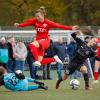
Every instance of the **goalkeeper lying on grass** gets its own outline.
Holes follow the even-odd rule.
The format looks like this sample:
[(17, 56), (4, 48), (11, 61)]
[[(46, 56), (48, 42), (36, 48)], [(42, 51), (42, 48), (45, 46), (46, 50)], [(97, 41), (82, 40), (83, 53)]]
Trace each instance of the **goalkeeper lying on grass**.
[[(0, 86), (4, 85), (5, 87), (6, 88), (12, 91), (30, 91), (34, 90), (41, 89), (47, 90), (48, 88), (49, 87), (45, 86), (43, 82), (35, 81), (37, 80), (27, 77), (25, 77), (23, 73), (19, 70), (18, 70), (14, 73), (7, 73), (6, 69), (2, 66), (4, 65), (0, 65)], [(29, 85), (29, 81), (30, 82), (36, 83), (36, 85)]]

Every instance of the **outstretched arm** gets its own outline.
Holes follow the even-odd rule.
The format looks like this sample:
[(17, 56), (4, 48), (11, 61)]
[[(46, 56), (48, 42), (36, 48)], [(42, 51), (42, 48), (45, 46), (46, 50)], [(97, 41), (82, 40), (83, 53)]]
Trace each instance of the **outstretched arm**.
[(66, 30), (75, 30), (79, 28), (77, 25), (71, 27), (71, 26), (60, 25), (60, 24), (53, 22), (48, 20), (48, 22), (50, 26), (50, 28), (58, 28)]
[(35, 21), (35, 19), (30, 19), (26, 21), (25, 22), (20, 24), (18, 23), (14, 23), (14, 26), (17, 27), (24, 27), (32, 25), (34, 25)]
[(27, 77), (25, 78), (29, 81), (27, 82), (33, 82), (39, 85), (44, 85), (44, 83), (31, 78)]
[(83, 40), (82, 40), (76, 36), (81, 34), (80, 33), (79, 31), (72, 33), (71, 35), (76, 42), (78, 44), (83, 43)]

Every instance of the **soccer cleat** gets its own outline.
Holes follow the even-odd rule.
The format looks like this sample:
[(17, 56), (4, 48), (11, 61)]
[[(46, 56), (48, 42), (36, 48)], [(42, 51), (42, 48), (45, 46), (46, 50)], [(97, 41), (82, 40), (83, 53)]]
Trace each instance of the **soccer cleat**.
[(92, 90), (92, 88), (88, 86), (85, 86), (85, 90)]
[(39, 85), (40, 90), (41, 89), (48, 90), (48, 86)]
[(36, 61), (32, 64), (35, 66), (40, 67), (41, 65), (42, 64), (38, 61)]
[(96, 84), (100, 82), (98, 80), (94, 80), (93, 83), (94, 84)]
[(61, 64), (64, 64), (62, 62), (57, 55), (55, 56), (54, 57), (55, 61)]

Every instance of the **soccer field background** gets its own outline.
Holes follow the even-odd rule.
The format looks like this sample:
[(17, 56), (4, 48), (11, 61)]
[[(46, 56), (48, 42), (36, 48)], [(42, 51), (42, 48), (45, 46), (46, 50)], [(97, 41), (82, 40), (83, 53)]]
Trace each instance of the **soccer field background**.
[[(46, 83), (44, 84), (47, 84), (49, 88), (46, 92), (46, 90), (37, 90), (26, 92), (12, 92), (8, 90), (3, 87), (0, 87), (0, 100), (100, 100), (100, 83), (98, 84), (91, 84), (91, 85), (93, 88), (93, 90), (87, 91), (84, 89), (84, 83), (83, 78), (79, 78), (80, 84), (80, 86), (78, 90), (72, 90), (70, 86), (69, 87), (69, 83), (70, 79), (66, 80), (67, 81), (62, 82), (61, 87), (57, 90), (55, 89), (56, 77), (56, 71), (51, 71), (51, 78), (52, 76), (53, 80), (40, 80)], [(29, 72), (25, 72), (26, 75), (29, 75)], [(92, 79), (90, 79), (90, 83), (92, 83)]]

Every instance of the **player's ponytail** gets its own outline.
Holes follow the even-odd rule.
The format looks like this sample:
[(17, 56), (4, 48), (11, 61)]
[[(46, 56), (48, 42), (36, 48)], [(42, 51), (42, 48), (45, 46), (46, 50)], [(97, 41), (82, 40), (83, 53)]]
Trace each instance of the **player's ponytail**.
[(35, 13), (40, 13), (44, 15), (46, 15), (45, 7), (43, 6), (42, 6), (38, 9), (37, 9)]
[(46, 11), (44, 6), (41, 6), (40, 8), (42, 11), (44, 15), (46, 15)]

